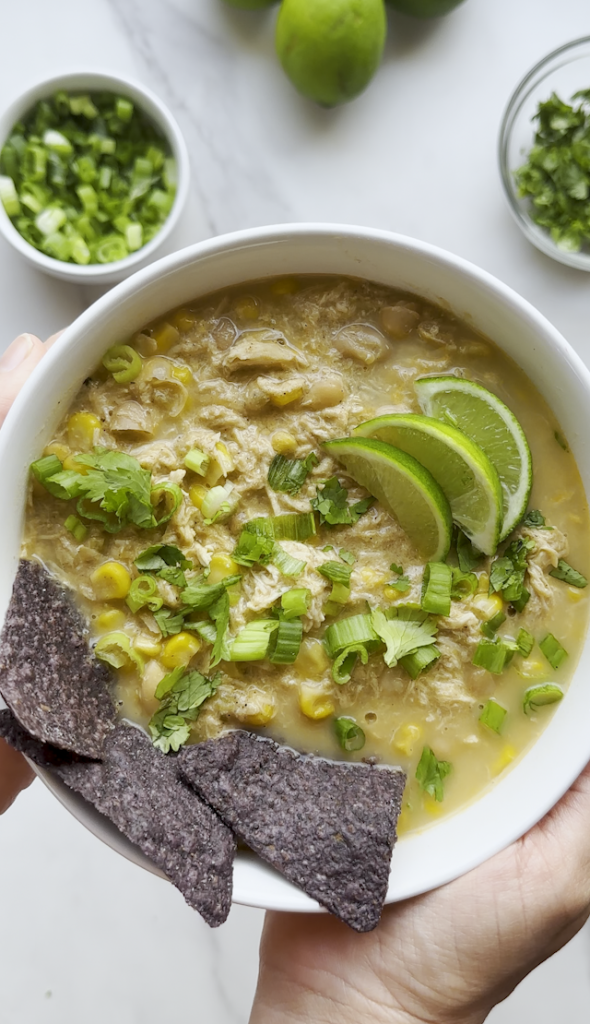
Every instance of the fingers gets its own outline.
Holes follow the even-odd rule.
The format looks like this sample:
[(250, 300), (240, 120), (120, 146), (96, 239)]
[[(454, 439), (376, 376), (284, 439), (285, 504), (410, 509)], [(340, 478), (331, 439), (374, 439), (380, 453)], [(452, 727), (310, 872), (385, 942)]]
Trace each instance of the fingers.
[(45, 348), (48, 349), (59, 339), (64, 332), (65, 329), (62, 329), (49, 336), (45, 342)]
[(23, 334), (18, 336), (0, 357), (0, 424), (3, 422), (16, 396), (46, 351), (45, 347), (39, 338), (31, 334)]
[(34, 773), (22, 755), (14, 750), (0, 738), (0, 814), (4, 813), (12, 803), (20, 791), (29, 786), (35, 777)]

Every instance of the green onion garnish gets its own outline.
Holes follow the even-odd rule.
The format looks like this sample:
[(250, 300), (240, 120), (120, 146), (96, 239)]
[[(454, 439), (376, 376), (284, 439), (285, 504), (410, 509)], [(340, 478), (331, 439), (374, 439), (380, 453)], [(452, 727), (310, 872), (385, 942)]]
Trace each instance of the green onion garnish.
[(569, 654), (556, 638), (552, 634), (548, 634), (539, 644), (539, 647), (553, 669), (557, 670)]
[(579, 588), (585, 588), (588, 584), (588, 579), (572, 567), (563, 559), (559, 559), (557, 567), (550, 570), (549, 575), (570, 585)]
[(479, 717), (479, 722), (498, 734), (500, 734), (501, 730), (507, 711), (506, 709), (493, 699), (488, 700)]
[(319, 460), (315, 453), (311, 452), (303, 460), (291, 459), (279, 454), (273, 458), (268, 471), (268, 482), (271, 488), (277, 492), (295, 494), (300, 490), (312, 468), (318, 465)]
[(117, 345), (110, 348), (105, 354), (102, 361), (103, 366), (110, 372), (117, 383), (128, 383), (136, 379), (141, 371), (142, 365), (142, 360), (138, 353), (129, 345)]
[(374, 651), (379, 645), (379, 638), (373, 627), (370, 614), (357, 614), (343, 619), (328, 626), (324, 639), (325, 646), (329, 657), (333, 658), (346, 648), (359, 644), (364, 645), (370, 645)]
[(489, 639), (493, 640), (498, 629), (506, 620), (506, 614), (502, 611), (498, 611), (493, 617), (488, 620), (483, 622), (480, 627), (480, 631)]
[(424, 746), (416, 771), (416, 778), (422, 790), (434, 798), (437, 802), (442, 802), (444, 795), (443, 781), (452, 769), (451, 763), (446, 761), (439, 761), (430, 747)]
[(475, 666), (483, 668), (494, 674), (501, 674), (507, 666), (512, 658), (514, 652), (511, 648), (505, 641), (484, 639), (480, 641), (475, 651), (472, 662)]
[(170, 213), (176, 192), (175, 170), (168, 143), (154, 124), (126, 98), (104, 92), (96, 95), (69, 95), (62, 91), (38, 102), (24, 118), (14, 126), (0, 153), (0, 200), (19, 233), (30, 244), (53, 258), (80, 264), (105, 263), (124, 258), (154, 237)]
[(281, 545), (277, 543), (273, 543), (271, 561), (285, 577), (296, 578), (304, 571), (307, 563), (304, 561), (296, 558), (284, 550)]
[(451, 602), (452, 572), (449, 566), (441, 562), (429, 562), (425, 567), (422, 586), (421, 606), (426, 611), (432, 614), (446, 616), (450, 615)]
[(530, 598), (530, 593), (527, 589), (523, 587), (520, 597), (516, 600), (512, 601), (512, 607), (519, 613), (523, 611)]
[(325, 604), (323, 609), (325, 616), (332, 616), (337, 615), (348, 602), (350, 595), (350, 588), (344, 584), (336, 582), (332, 584), (331, 592)]
[(399, 662), (412, 679), (416, 679), (421, 673), (430, 669), (440, 657), (440, 652), (435, 645), (429, 645), (420, 647), (399, 658)]
[(99, 639), (94, 648), (94, 654), (100, 659), (117, 669), (134, 667), (142, 674), (144, 665), (143, 660), (137, 651), (132, 647), (130, 639), (125, 633), (116, 631), (107, 634)]
[(338, 552), (340, 559), (348, 565), (353, 566), (356, 560), (356, 556), (352, 552), (342, 548)]
[(234, 490), (234, 485), (228, 482), (224, 485), (216, 486), (210, 489), (203, 501), (201, 507), (201, 511), (206, 525), (211, 525), (217, 522), (225, 522), (235, 511), (239, 501), (239, 496)]
[(274, 664), (292, 664), (296, 659), (300, 649), (303, 633), (303, 627), (300, 619), (294, 619), (290, 621), (284, 620), (280, 621), (277, 629), (270, 633), (268, 649), (268, 660)]
[(337, 655), (332, 664), (332, 676), (335, 682), (339, 685), (343, 685), (349, 682), (358, 659), (360, 657), (362, 664), (367, 664), (368, 660), (368, 654), (367, 645), (362, 643), (356, 643), (347, 647)]
[(352, 566), (339, 562), (329, 561), (317, 567), (316, 571), (327, 579), (332, 582), (333, 586), (329, 597), (324, 608), (325, 615), (336, 615), (347, 602), (350, 596), (350, 579), (352, 571)]
[(529, 687), (525, 692), (523, 700), (523, 710), (527, 714), (531, 711), (535, 711), (544, 706), (559, 702), (564, 697), (564, 691), (557, 684), (551, 683), (546, 683)]
[(529, 656), (534, 646), (534, 638), (525, 628), (520, 628), (516, 640), (519, 653), (525, 658)]
[(281, 608), (282, 618), (287, 621), (306, 615), (311, 597), (311, 592), (306, 588), (292, 588), (281, 595)]
[(147, 606), (151, 612), (157, 611), (162, 608), (163, 600), (159, 595), (157, 585), (155, 580), (152, 576), (141, 575), (133, 581), (126, 599), (126, 603), (132, 612), (135, 613), (143, 607)]
[(339, 743), (342, 749), (348, 752), (356, 751), (362, 749), (365, 744), (365, 735), (363, 731), (353, 718), (342, 716), (334, 719), (334, 729)]
[(454, 600), (462, 600), (474, 594), (477, 589), (478, 583), (477, 576), (471, 572), (463, 572), (460, 568), (454, 567), (452, 570), (452, 579), (451, 598)]
[(206, 475), (210, 464), (210, 457), (198, 448), (194, 448), (189, 451), (184, 458), (184, 463), (185, 467), (203, 477)]
[(262, 619), (250, 622), (236, 635), (230, 650), (230, 658), (231, 662), (256, 661), (266, 658), (272, 633), (279, 628), (280, 623), (276, 620), (266, 620)]
[(65, 528), (74, 536), (75, 540), (81, 543), (85, 538), (88, 532), (87, 528), (76, 515), (71, 515), (66, 518), (64, 524)]

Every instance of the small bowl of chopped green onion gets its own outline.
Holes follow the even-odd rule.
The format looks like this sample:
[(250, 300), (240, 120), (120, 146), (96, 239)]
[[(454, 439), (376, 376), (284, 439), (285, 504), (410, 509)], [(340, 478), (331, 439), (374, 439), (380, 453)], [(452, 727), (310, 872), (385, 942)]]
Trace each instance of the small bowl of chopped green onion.
[(500, 132), (499, 155), (502, 179), (512, 214), (528, 239), (541, 251), (562, 263), (590, 272), (590, 36), (565, 45), (549, 54), (528, 73), (515, 90), (507, 106)]
[(148, 263), (157, 255), (177, 223), (188, 194), (189, 162), (186, 146), (175, 119), (155, 95), (136, 83), (104, 73), (82, 72), (59, 76), (39, 83), (17, 99), (0, 117), (0, 232), (33, 266), (66, 281), (89, 284), (111, 284)]

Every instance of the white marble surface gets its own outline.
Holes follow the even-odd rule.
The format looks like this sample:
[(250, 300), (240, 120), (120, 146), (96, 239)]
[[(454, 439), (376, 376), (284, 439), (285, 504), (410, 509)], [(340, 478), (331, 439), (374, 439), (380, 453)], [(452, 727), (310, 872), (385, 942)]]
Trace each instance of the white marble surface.
[[(32, 0), (2, 5), (2, 60), (0, 64), (0, 104), (4, 105), (37, 78), (80, 67), (96, 67), (131, 74), (150, 85), (174, 110), (186, 135), (194, 168), (191, 201), (174, 246), (235, 228), (282, 221), (321, 220), (373, 225), (406, 233), (453, 250), (500, 276), (538, 306), (563, 332), (585, 360), (590, 362), (587, 309), (590, 278), (552, 262), (529, 247), (512, 222), (503, 201), (496, 165), (496, 137), (502, 110), (511, 90), (528, 67), (555, 46), (588, 32), (587, 0), (469, 0), (448, 19), (426, 25), (393, 16), (384, 64), (370, 89), (352, 105), (328, 113), (295, 95), (273, 56), (273, 11), (259, 14), (231, 11), (218, 0)], [(235, 906), (226, 925), (212, 933), (168, 885), (126, 863), (82, 830), (37, 782), (0, 822), (0, 868), (3, 896), (0, 936), (0, 1020), (5, 1024), (151, 1024), (169, 1017), (223, 1024), (246, 1024), (256, 975), (256, 950), (262, 914)], [(588, 1019), (590, 1008), (590, 933), (586, 929), (568, 948), (536, 972), (490, 1018), (494, 1024), (512, 1024), (533, 1018), (537, 1024)], [(0, 243), (0, 348), (25, 329), (46, 336), (76, 316), (94, 295), (33, 272)]]

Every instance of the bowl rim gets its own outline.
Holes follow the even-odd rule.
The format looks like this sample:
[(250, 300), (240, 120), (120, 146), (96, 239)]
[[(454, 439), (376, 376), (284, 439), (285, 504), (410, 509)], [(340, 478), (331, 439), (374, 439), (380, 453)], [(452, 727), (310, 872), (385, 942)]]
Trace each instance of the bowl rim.
[(512, 173), (509, 166), (508, 150), (515, 121), (522, 105), (537, 82), (550, 75), (554, 69), (550, 68), (545, 76), (538, 78), (540, 72), (550, 65), (558, 58), (581, 46), (590, 45), (590, 35), (577, 38), (561, 45), (544, 56), (529, 69), (511, 93), (503, 114), (498, 135), (497, 155), (503, 190), (512, 216), (525, 236), (536, 248), (556, 261), (579, 270), (590, 271), (590, 253), (572, 253), (558, 248), (547, 232), (534, 223), (530, 217), (518, 203), (512, 180)]
[(82, 69), (74, 69), (36, 81), (0, 112), (0, 125), (5, 124), (6, 128), (0, 131), (0, 150), (4, 144), (13, 125), (41, 99), (60, 88), (86, 89), (90, 92), (100, 89), (129, 95), (153, 120), (155, 111), (162, 122), (158, 124), (170, 147), (177, 163), (178, 177), (176, 194), (170, 211), (157, 234), (143, 247), (121, 260), (105, 264), (93, 263), (82, 265), (56, 259), (41, 252), (23, 238), (0, 203), (0, 232), (14, 248), (37, 268), (51, 275), (82, 284), (100, 284), (112, 281), (114, 275), (123, 276), (129, 274), (154, 255), (175, 228), (187, 199), (190, 175), (190, 162), (186, 142), (174, 115), (153, 91), (134, 78), (91, 67)]
[[(559, 333), (535, 307), (494, 276), (466, 260), (433, 245), (379, 229), (329, 224), (290, 224), (243, 230), (203, 241), (165, 257), (147, 267), (100, 298), (69, 327), (34, 372), (13, 405), (0, 432), (0, 463), (4, 464), (20, 425), (35, 407), (35, 393), (42, 394), (45, 379), (78, 344), (84, 345), (84, 335), (115, 307), (119, 315), (124, 303), (159, 278), (166, 279), (200, 262), (237, 250), (246, 255), (260, 245), (277, 254), (277, 243), (288, 245), (302, 239), (308, 245), (341, 245), (348, 258), (363, 263), (354, 254), (354, 244), (373, 246), (375, 258), (386, 247), (408, 255), (471, 281), (475, 291), (482, 289), (484, 296), (506, 307), (507, 312), (530, 328), (554, 355), (572, 384), (577, 380), (585, 394), (590, 395), (590, 371)], [(537, 786), (532, 762), (538, 768), (553, 753), (549, 737), (557, 735), (556, 721), (563, 721), (568, 697), (555, 710), (552, 721), (510, 771), (499, 776), (478, 798), (435, 824), (440, 846), (457, 834), (455, 823), (464, 816), (475, 842), (462, 847), (452, 846), (452, 858), (442, 866), (431, 855), (431, 828), (402, 838), (395, 851), (387, 903), (411, 897), (457, 878), (518, 839), (546, 814), (574, 782), (590, 758), (590, 736), (579, 721), (577, 739), (566, 747), (559, 771), (547, 773), (543, 779), (544, 787)], [(234, 877), (234, 902), (266, 909), (309, 912), (319, 910), (315, 902), (256, 859), (238, 853)], [(70, 812), (113, 849), (156, 874), (162, 874), (114, 829), (108, 830), (101, 815), (89, 816), (74, 796), (45, 772), (37, 770), (48, 786)], [(430, 876), (407, 883), (400, 877), (406, 869), (411, 875), (415, 844), (427, 836)], [(510, 814), (501, 800), (508, 788), (518, 790), (519, 800), (511, 800)], [(489, 829), (489, 813), (502, 824), (496, 832)], [(367, 280), (376, 279), (358, 266), (358, 276)], [(570, 690), (580, 670), (578, 666), (569, 685)], [(584, 650), (590, 646), (587, 635)]]

